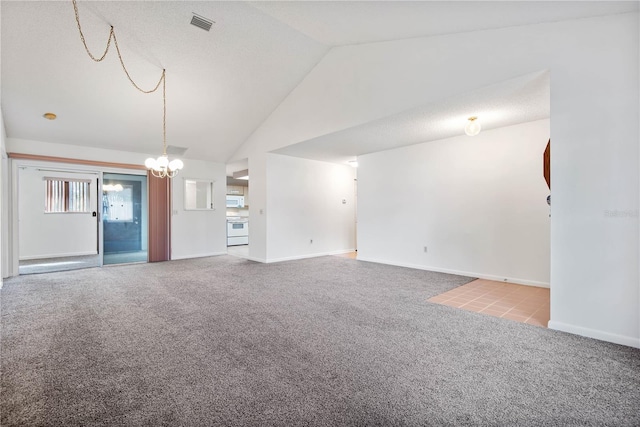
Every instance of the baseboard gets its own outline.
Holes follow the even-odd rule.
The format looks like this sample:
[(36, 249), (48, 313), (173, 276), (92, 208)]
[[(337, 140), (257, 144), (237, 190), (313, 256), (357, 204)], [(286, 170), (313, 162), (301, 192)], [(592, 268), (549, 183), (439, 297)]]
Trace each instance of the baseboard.
[(503, 282), (539, 287), (550, 288), (550, 284), (546, 282), (541, 282), (532, 280), (517, 278), (492, 275), (482, 273), (457, 270), (428, 266), (406, 263), (391, 262), (372, 258), (363, 257), (359, 254), (357, 258), (358, 260), (363, 261), (409, 268), (451, 274), (488, 280)]
[(636, 338), (632, 337), (615, 334), (599, 330), (577, 326), (556, 321), (550, 320), (547, 328), (559, 331), (566, 332), (590, 338), (636, 348), (640, 348), (640, 338)]
[(232, 256), (256, 262), (262, 263), (266, 263), (266, 261), (264, 258), (252, 257), (248, 255), (232, 254), (227, 251), (226, 254)]
[(98, 255), (98, 252), (79, 252), (75, 253), (62, 253), (42, 255), (30, 256), (20, 257), (19, 260), (22, 261), (33, 260), (53, 258), (69, 257), (80, 256), (85, 256)]
[(173, 256), (172, 255), (171, 260), (179, 260), (188, 259), (201, 258), (215, 256), (225, 255), (227, 254), (226, 250), (225, 252), (214, 252), (201, 254), (185, 255), (175, 257)]
[(334, 251), (324, 252), (309, 254), (286, 257), (271, 259), (267, 259), (265, 263), (270, 263), (288, 261), (304, 259), (325, 256), (334, 255), (338, 255), (347, 253), (355, 251), (355, 249), (343, 249)]

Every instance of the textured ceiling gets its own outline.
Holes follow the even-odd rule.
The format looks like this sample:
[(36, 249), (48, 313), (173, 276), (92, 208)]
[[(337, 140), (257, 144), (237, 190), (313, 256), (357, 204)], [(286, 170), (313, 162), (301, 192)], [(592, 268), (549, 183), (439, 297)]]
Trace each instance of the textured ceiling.
[[(145, 88), (154, 87), (163, 67), (167, 69), (167, 144), (189, 148), (184, 157), (225, 163), (327, 53), (331, 46), (485, 29), (639, 10), (637, 2), (291, 2), (142, 1), (97, 2), (79, 1), (80, 17), (89, 46), (96, 53), (104, 47), (110, 23), (115, 26), (122, 53), (134, 79)], [(71, 1), (1, 1), (1, 103), (8, 137), (156, 154), (162, 145), (162, 101), (160, 93), (145, 95), (135, 91), (123, 73), (113, 50), (101, 64), (92, 62), (84, 51), (78, 35)], [(383, 129), (397, 129), (399, 124), (420, 126), (426, 116), (432, 124), (447, 119), (443, 114), (460, 114), (474, 102), (465, 98), (459, 106), (426, 106), (424, 111), (407, 112), (407, 118), (393, 117), (388, 124), (378, 123)], [(216, 21), (210, 33), (189, 24), (193, 12)], [(350, 151), (349, 155), (371, 151), (375, 144), (353, 137), (363, 145)], [(59, 116), (54, 122), (43, 119), (41, 115), (49, 110)], [(331, 148), (328, 137), (319, 147)], [(414, 129), (411, 140), (423, 138)], [(412, 132), (405, 130), (403, 140)]]
[[(185, 157), (225, 162), (231, 155), (325, 54), (327, 48), (245, 3), (239, 2), (90, 2), (78, 1), (83, 32), (94, 54), (104, 50), (110, 24), (114, 24), (123, 56), (134, 80), (144, 88), (153, 88), (164, 66), (167, 70), (167, 144), (189, 148)], [(152, 153), (160, 152), (162, 145), (162, 99), (160, 91), (149, 95), (140, 94), (126, 79), (113, 48), (102, 63), (94, 63), (85, 52), (78, 34), (71, 1), (29, 2), (2, 2), (2, 108), (8, 137)], [(210, 33), (189, 24), (193, 11), (216, 21)], [(56, 121), (47, 121), (41, 117), (48, 110), (59, 115)]]
[(522, 25), (637, 11), (639, 5), (634, 1), (615, 2), (611, 1), (422, 1), (326, 1), (280, 2), (258, 1), (251, 4), (299, 31), (324, 44), (333, 46), (374, 42), (474, 31), (511, 26)]
[(514, 79), (451, 98), (428, 104), (418, 108), (348, 129), (322, 136), (277, 150), (277, 153), (306, 158), (345, 164), (360, 155), (426, 142), (464, 135), (464, 128), (470, 116), (477, 116), (483, 131), (516, 124), (550, 117), (550, 72), (543, 71)]

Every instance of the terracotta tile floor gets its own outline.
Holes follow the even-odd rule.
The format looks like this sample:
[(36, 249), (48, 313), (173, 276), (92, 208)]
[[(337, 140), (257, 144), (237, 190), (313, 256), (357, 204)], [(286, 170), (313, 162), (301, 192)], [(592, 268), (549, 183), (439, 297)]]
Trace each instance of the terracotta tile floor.
[(479, 279), (428, 299), (429, 302), (441, 304), (512, 320), (538, 326), (547, 327), (550, 316), (549, 308), (550, 296), (550, 289)]
[(344, 257), (352, 259), (357, 259), (357, 252), (355, 251), (351, 252), (340, 254), (335, 255), (337, 256)]

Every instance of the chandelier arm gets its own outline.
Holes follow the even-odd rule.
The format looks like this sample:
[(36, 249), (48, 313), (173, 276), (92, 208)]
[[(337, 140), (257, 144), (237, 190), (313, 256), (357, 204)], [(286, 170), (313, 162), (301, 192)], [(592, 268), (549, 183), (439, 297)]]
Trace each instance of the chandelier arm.
[(159, 172), (154, 169), (151, 169), (150, 171), (153, 176), (157, 178), (164, 178), (164, 175), (162, 171), (159, 171)]

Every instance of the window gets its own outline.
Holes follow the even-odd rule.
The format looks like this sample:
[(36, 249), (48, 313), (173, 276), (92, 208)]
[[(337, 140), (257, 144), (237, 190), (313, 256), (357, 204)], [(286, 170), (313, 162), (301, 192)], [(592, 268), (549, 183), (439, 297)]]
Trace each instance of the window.
[(90, 180), (83, 180), (60, 178), (50, 178), (44, 177), (46, 189), (45, 194), (45, 213), (64, 213), (68, 212), (81, 213), (86, 213), (90, 212), (90, 191), (89, 193)]
[(106, 221), (132, 222), (134, 220), (133, 211), (133, 185), (107, 184), (103, 186), (103, 219)]

